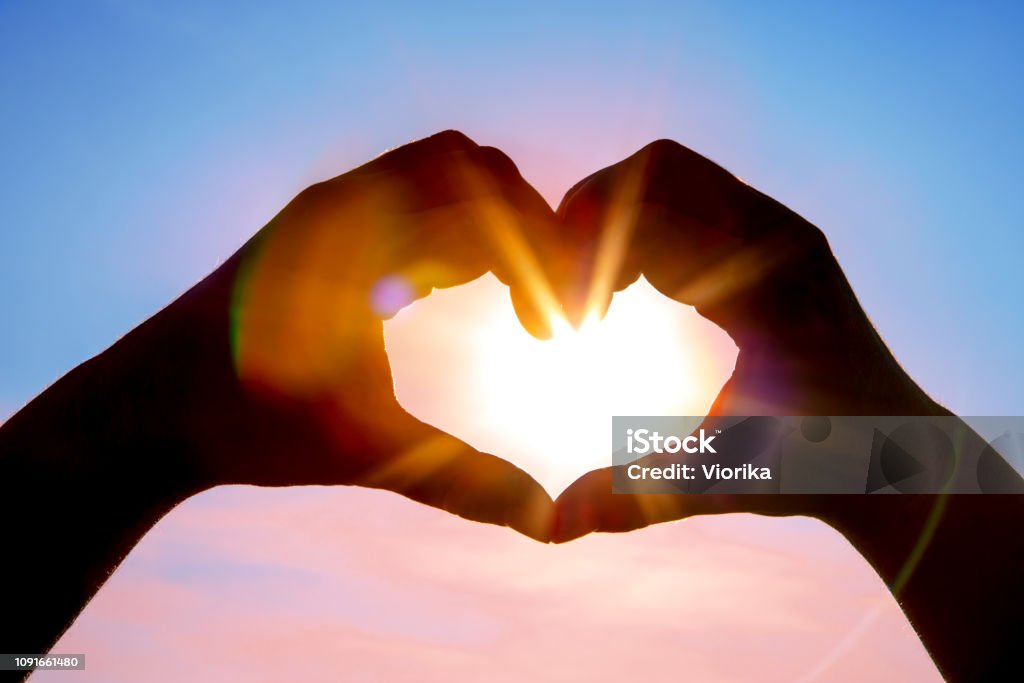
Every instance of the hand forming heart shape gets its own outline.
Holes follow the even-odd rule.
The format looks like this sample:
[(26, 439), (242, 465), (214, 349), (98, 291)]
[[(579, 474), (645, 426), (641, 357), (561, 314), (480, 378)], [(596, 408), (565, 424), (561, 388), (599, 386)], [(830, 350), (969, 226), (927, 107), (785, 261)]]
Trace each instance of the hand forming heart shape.
[[(380, 318), (436, 287), (456, 286), (491, 270), (511, 288), (513, 305), (526, 328), (544, 337), (554, 310), (575, 321), (606, 308), (613, 293), (643, 274), (654, 287), (721, 326), (739, 347), (735, 370), (708, 412), (720, 415), (949, 415), (904, 374), (865, 316), (820, 230), (707, 160), (671, 141), (658, 141), (576, 185), (553, 213), (505, 155), (451, 131), (399, 148), (349, 173), (307, 189), (215, 272), (98, 356), (79, 365), (0, 427), (7, 531), (25, 538), (44, 538), (62, 528), (61, 543), (42, 543), (5, 567), (4, 584), (23, 587), (9, 596), (11, 651), (45, 652), (143, 533), (178, 502), (219, 484), (347, 484), (386, 488), (470, 519), (508, 525), (538, 540), (563, 542), (593, 531), (623, 531), (694, 514), (729, 512), (814, 515), (842, 532), (868, 559), (900, 599), (945, 673), (970, 681), (1020, 668), (1015, 648), (1020, 599), (1014, 592), (1024, 551), (1013, 521), (1020, 518), (1020, 496), (840, 495), (613, 495), (608, 468), (582, 476), (555, 501), (526, 473), (413, 418), (396, 403)], [(1009, 561), (991, 559), (993, 537)]]
[[(784, 514), (793, 503), (747, 496), (742, 504), (710, 495), (663, 497), (612, 496), (608, 469), (586, 474), (554, 502), (528, 474), (411, 417), (396, 402), (380, 319), (432, 289), (465, 283), (490, 270), (511, 288), (513, 305), (525, 327), (540, 338), (550, 333), (549, 316), (558, 311), (576, 323), (589, 313), (604, 313), (613, 295), (643, 274), (663, 294), (689, 305), (724, 329), (740, 347), (735, 371), (713, 404), (712, 414), (923, 414), (940, 410), (902, 371), (872, 328), (818, 229), (706, 159), (673, 142), (660, 140), (574, 186), (554, 213), (500, 150), (479, 146), (459, 133), (445, 132), (395, 150), (355, 170), (304, 191), (224, 265), (154, 320), (151, 326), (172, 331), (174, 355), (189, 362), (163, 363), (168, 412), (189, 446), (183, 467), (204, 486), (227, 483), (286, 484), (350, 484), (386, 488), (470, 519), (508, 525), (539, 540), (564, 541), (595, 530), (623, 530), (690, 514), (741, 509)], [(135, 345), (167, 345), (166, 335), (138, 335)]]

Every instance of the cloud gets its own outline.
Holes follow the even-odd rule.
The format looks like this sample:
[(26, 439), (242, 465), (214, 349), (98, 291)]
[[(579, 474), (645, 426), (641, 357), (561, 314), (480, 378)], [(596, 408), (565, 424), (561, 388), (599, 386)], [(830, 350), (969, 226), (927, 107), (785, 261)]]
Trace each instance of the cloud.
[[(662, 525), (630, 534), (592, 536), (564, 546), (543, 546), (504, 529), (467, 522), (385, 492), (351, 488), (264, 489), (229, 486), (198, 496), (176, 509), (143, 540), (55, 648), (55, 652), (86, 652), (88, 670), (75, 676), (76, 683), (135, 681), (302, 681), (607, 680), (624, 677), (666, 682), (684, 676), (697, 680), (795, 679), (811, 672), (820, 680), (938, 680), (938, 674), (882, 583), (837, 533), (811, 520), (733, 516)], [(67, 680), (68, 673), (40, 672), (32, 683)], [(869, 628), (857, 626), (871, 614)]]

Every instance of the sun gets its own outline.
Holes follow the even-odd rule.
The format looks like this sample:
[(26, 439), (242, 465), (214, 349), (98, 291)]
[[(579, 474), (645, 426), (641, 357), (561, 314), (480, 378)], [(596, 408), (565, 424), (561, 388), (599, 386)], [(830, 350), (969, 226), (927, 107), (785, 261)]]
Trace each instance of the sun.
[(507, 289), (490, 276), (455, 289), (437, 292), (407, 308), (386, 325), (386, 339), (399, 402), (413, 414), (483, 450), (506, 458), (531, 474), (554, 496), (588, 470), (609, 465), (612, 415), (704, 415), (733, 367), (736, 349), (727, 335), (694, 311), (664, 297), (643, 279), (615, 297), (604, 319), (589, 318), (576, 331), (559, 318), (553, 320), (554, 336), (544, 342), (531, 337), (519, 324), (508, 300)]

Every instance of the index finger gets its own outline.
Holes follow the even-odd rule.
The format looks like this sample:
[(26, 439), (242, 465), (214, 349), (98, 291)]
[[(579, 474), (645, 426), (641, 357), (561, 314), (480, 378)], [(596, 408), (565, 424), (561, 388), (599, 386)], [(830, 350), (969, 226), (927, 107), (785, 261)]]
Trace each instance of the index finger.
[(560, 230), (556, 229), (554, 212), (540, 194), (524, 179), (511, 159), (497, 148), (480, 146), (459, 133), (449, 131), (397, 149), (354, 171), (352, 179), (360, 193), (380, 195), (375, 205), (389, 209), (371, 239), (375, 271), (402, 278), (414, 299), (424, 295), (432, 289), (459, 285), (490, 271), (511, 288), (512, 302), (522, 323), (536, 337), (550, 336), (550, 318), (561, 309), (553, 288), (562, 255)]
[(661, 292), (678, 301), (696, 306), (699, 312), (720, 325), (738, 341), (759, 333), (755, 326), (772, 322), (764, 319), (765, 305), (778, 300), (777, 293), (793, 294), (793, 278), (786, 282), (785, 272), (795, 266), (813, 273), (800, 272), (801, 282), (828, 274), (812, 266), (831, 257), (822, 233), (787, 208), (758, 191), (713, 162), (673, 141), (661, 140), (648, 145), (630, 157), (585, 179), (567, 194), (558, 211), (569, 240), (579, 245), (585, 256), (575, 275), (575, 291), (570, 305), (578, 315), (604, 314), (613, 292), (626, 287), (642, 274)]

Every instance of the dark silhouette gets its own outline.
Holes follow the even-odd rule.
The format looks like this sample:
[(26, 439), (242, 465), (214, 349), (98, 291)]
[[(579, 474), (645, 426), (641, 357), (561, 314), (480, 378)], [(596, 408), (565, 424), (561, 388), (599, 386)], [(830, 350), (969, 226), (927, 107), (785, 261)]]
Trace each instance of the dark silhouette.
[(507, 525), (542, 542), (564, 542), (593, 531), (624, 531), (688, 515), (738, 512), (819, 517), (845, 535), (890, 585), (945, 676), (968, 680), (1024, 669), (1013, 648), (1022, 634), (1024, 536), (1013, 528), (1024, 504), (1020, 496), (635, 496), (611, 495), (610, 470), (595, 471), (581, 478), (554, 503), (531, 477), (498, 457), (482, 453), (405, 413), (394, 398), (380, 316), (436, 287), (455, 286), (491, 270), (508, 286), (523, 324), (538, 337), (548, 334), (545, 309), (558, 304), (576, 321), (593, 302), (594, 271), (607, 266), (601, 244), (618, 211), (632, 218), (607, 291), (599, 293), (598, 308), (643, 273), (655, 287), (724, 327), (740, 348), (736, 369), (711, 410), (718, 415), (948, 415), (901, 370), (864, 314), (820, 230), (714, 164), (672, 141), (659, 141), (575, 186), (555, 215), (504, 154), (449, 131), (395, 150), (366, 165), (303, 192), (219, 269), (107, 350), (73, 370), (0, 427), (0, 525), (17, 552), (0, 570), (5, 596), (0, 645), (5, 652), (45, 653), (144, 533), (181, 500), (219, 484), (347, 484), (385, 488), (473, 520)]
[[(0, 629), (0, 651), (15, 653), (45, 653), (145, 532), (177, 504), (196, 493), (221, 484), (355, 484), (388, 489), (473, 520), (506, 525), (542, 541), (549, 536), (552, 500), (530, 476), (496, 456), (482, 453), (407, 414), (395, 399), (380, 319), (373, 309), (373, 286), (384, 277), (399, 275), (412, 296), (467, 282), (490, 270), (518, 290), (516, 274), (494, 247), (489, 224), (509, 222), (550, 230), (554, 224), (551, 209), (500, 151), (478, 146), (460, 133), (446, 132), (397, 149), (337, 178), (307, 188), (219, 269), (101, 354), (75, 368), (0, 427), (0, 529), (12, 545), (0, 571), (4, 600)], [(543, 245), (528, 243), (523, 247), (542, 253)], [(531, 315), (517, 294), (519, 311)]]
[[(593, 254), (610, 211), (635, 211), (637, 223), (614, 288), (623, 289), (641, 274), (662, 293), (695, 308), (730, 334), (739, 348), (735, 371), (713, 404), (711, 415), (951, 415), (929, 397), (900, 367), (866, 317), (821, 232), (799, 216), (696, 153), (672, 141), (660, 140), (582, 181), (565, 196), (557, 215), (581, 253)], [(555, 541), (564, 541), (594, 531), (626, 531), (654, 523), (695, 515), (737, 512), (813, 516), (836, 528), (867, 559), (892, 590), (944, 676), (954, 680), (1021, 679), (1024, 664), (1016, 648), (1024, 639), (1024, 535), (1016, 528), (1024, 517), (1024, 495), (746, 495), (640, 496), (612, 495), (610, 469), (586, 474), (558, 498)], [(567, 297), (579, 307), (594, 258), (579, 260), (574, 296)]]

